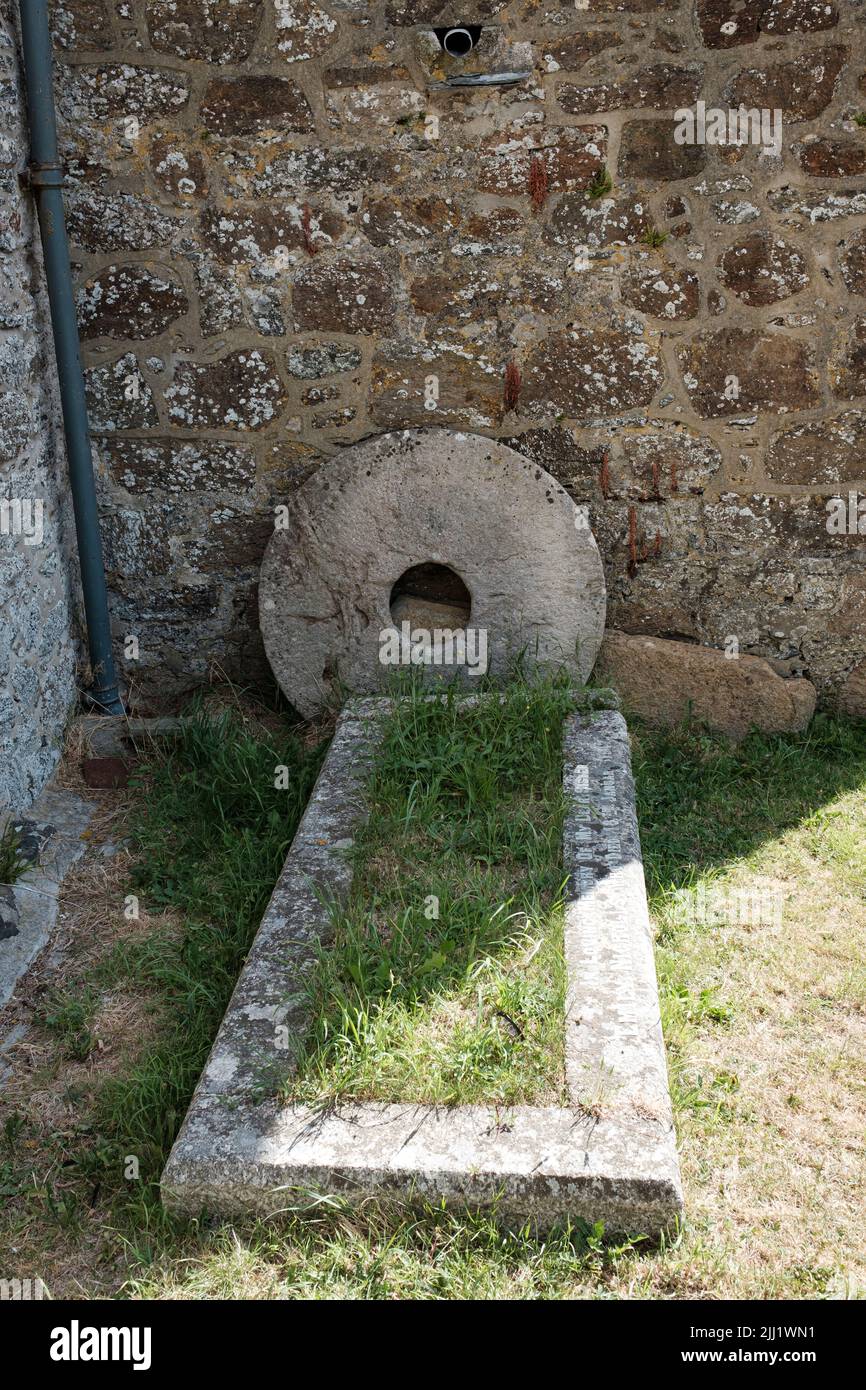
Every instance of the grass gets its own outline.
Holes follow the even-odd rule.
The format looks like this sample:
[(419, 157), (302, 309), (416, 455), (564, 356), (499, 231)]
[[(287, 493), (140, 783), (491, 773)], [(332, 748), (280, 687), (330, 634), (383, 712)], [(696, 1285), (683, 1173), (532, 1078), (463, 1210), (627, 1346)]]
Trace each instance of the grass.
[(214, 719), (199, 711), (138, 775), (141, 797), (133, 823), (137, 863), (131, 886), (153, 906), (182, 918), (181, 932), (172, 924), (118, 947), (104, 968), (104, 985), (132, 978), (159, 996), (165, 1016), (160, 1038), (128, 1073), (108, 1083), (101, 1092), (98, 1109), (101, 1132), (118, 1140), (120, 1149), (140, 1155), (147, 1182), (156, 1181), (208, 1052), (317, 775), (324, 747), (305, 748), (296, 735), (262, 739), (249, 732), (229, 710)]
[[(206, 732), (149, 755), (132, 811), (141, 920), (123, 924), (123, 903), (131, 888), (123, 870), (85, 869), (63, 901), (78, 958), (68, 964), (65, 994), (87, 1002), (84, 1019), (62, 1009), (46, 965), (43, 1020), (32, 1024), (0, 1103), (0, 1244), (15, 1251), (13, 1276), (42, 1276), (54, 1295), (165, 1298), (539, 1299), (580, 1298), (800, 1298), (856, 1296), (866, 1290), (866, 1254), (857, 1194), (862, 1187), (866, 986), (861, 947), (866, 923), (866, 726), (819, 714), (806, 734), (751, 737), (736, 749), (691, 727), (664, 734), (633, 728), (633, 752), (646, 871), (657, 941), (660, 994), (686, 1195), (686, 1225), (660, 1252), (629, 1241), (611, 1250), (599, 1230), (571, 1230), (540, 1243), (526, 1232), (503, 1235), (489, 1219), (369, 1205), (352, 1213), (337, 1198), (322, 1205), (314, 1219), (283, 1218), (280, 1222), (176, 1223), (161, 1212), (154, 1184), (320, 756), (290, 734), (264, 739), (234, 721), (216, 741)], [(689, 911), (702, 887), (712, 903), (729, 903), (735, 891), (782, 908), (760, 922)], [(276, 756), (292, 769), (293, 790), (274, 795), (269, 777)], [(66, 1055), (82, 1027), (93, 1041), (86, 1062)], [(239, 894), (235, 841), (257, 883)], [(124, 1177), (127, 1157), (140, 1159), (140, 1178)]]
[[(145, 934), (124, 935), (82, 982), (49, 991), (36, 1012), (41, 1027), (54, 1037), (64, 1059), (86, 1063), (97, 1044), (100, 999), (125, 989), (149, 1006), (139, 1028), (146, 1040), (122, 1071), (105, 1079), (92, 1099), (92, 1114), (73, 1158), (64, 1159), (115, 1200), (126, 1221), (162, 1224), (157, 1185), (165, 1157), (179, 1126), (317, 774), (324, 747), (306, 748), (294, 733), (275, 739), (253, 735), (231, 710), (214, 717), (194, 708), (178, 735), (155, 746), (134, 779), (135, 807), (131, 820), (134, 868), (124, 896), (124, 912), (138, 913), (139, 895), (160, 915)], [(124, 1176), (132, 1155), (136, 1177), (131, 1185)], [(53, 1187), (45, 1199), (57, 1204)]]
[(593, 176), (588, 185), (586, 191), (591, 200), (596, 200), (607, 195), (612, 191), (613, 185), (611, 176), (606, 167), (602, 166)]
[[(791, 1009), (797, 1020), (813, 1017), (821, 970), (840, 955), (851, 958), (841, 979), (826, 978), (827, 996), (842, 1015), (861, 1027), (866, 993), (859, 949), (866, 898), (866, 761), (862, 725), (817, 714), (807, 734), (792, 736), (751, 736), (737, 749), (696, 730), (638, 736), (633, 749), (649, 894), (657, 933), (656, 952), (669, 1071), (676, 1106), (694, 1113), (704, 1127), (732, 1112), (745, 1115), (746, 1076), (754, 1083), (760, 1073), (753, 1050), (726, 1069), (705, 1045), (707, 1034), (720, 1035), (708, 1023), (730, 1028), (741, 1011), (751, 1016), (754, 1041), (764, 1032), (760, 1020), (773, 1013), (773, 999), (800, 996)], [(788, 1075), (801, 1068), (803, 1055), (819, 1056), (820, 1040), (803, 1035), (789, 1016), (784, 1027), (802, 1050)], [(783, 1043), (776, 1064), (769, 1050), (760, 1066), (782, 1074)], [(832, 1069), (848, 1070), (847, 1043)], [(769, 1111), (769, 1095), (754, 1113)], [(862, 1052), (862, 1036), (852, 1041)]]
[(439, 1103), (556, 1103), (564, 1098), (564, 963), (562, 947), (562, 727), (575, 696), (563, 680), (517, 678), (504, 691), (466, 708), (452, 691), (434, 701), (416, 684), (394, 707), (386, 722), (368, 792), (371, 815), (354, 842), (352, 890), (347, 904), (331, 908), (332, 933), (310, 984), (310, 1012), (315, 1021), (298, 1081), (290, 1082), (292, 1097), (310, 1100), (346, 1098)]
[(37, 1012), (37, 1020), (44, 1030), (55, 1035), (63, 1054), (72, 1060), (86, 1061), (92, 1051), (95, 1041), (91, 1028), (98, 1011), (99, 995), (93, 985), (88, 984), (82, 990), (73, 992), (61, 990), (51, 991)]
[(0, 885), (12, 885), (27, 872), (30, 867), (28, 860), (21, 854), (21, 837), (11, 824), (7, 824), (0, 836)]

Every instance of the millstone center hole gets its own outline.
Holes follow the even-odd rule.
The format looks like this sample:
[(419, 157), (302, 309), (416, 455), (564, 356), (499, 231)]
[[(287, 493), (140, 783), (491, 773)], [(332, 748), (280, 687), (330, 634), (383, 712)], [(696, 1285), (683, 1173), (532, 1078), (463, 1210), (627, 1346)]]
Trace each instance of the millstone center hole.
[(465, 627), (471, 614), (471, 595), (461, 577), (448, 566), (432, 562), (426, 562), (409, 567), (395, 582), (390, 594), (390, 612), (395, 625), (408, 621), (413, 629), (449, 628), (455, 630)]

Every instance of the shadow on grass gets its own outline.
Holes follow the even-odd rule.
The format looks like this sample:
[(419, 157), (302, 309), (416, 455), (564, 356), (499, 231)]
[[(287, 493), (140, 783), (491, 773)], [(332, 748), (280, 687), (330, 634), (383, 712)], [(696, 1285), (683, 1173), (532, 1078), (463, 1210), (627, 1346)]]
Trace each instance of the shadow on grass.
[(834, 799), (866, 784), (866, 722), (842, 719), (818, 713), (807, 731), (796, 734), (751, 734), (737, 747), (700, 729), (685, 726), (670, 732), (652, 731), (636, 721), (631, 723), (639, 825), (650, 897), (690, 886), (700, 874), (724, 867), (802, 823)]
[(154, 1002), (159, 1024), (152, 1039), (124, 1073), (105, 1082), (100, 1093), (96, 1128), (104, 1137), (105, 1181), (122, 1171), (121, 1154), (137, 1155), (144, 1183), (127, 1190), (137, 1196), (150, 1189), (144, 1205), (158, 1198), (158, 1180), (314, 784), (327, 746), (326, 741), (309, 748), (290, 724), (273, 735), (252, 729), (232, 710), (213, 717), (194, 704), (179, 733), (154, 745), (133, 776), (137, 797), (131, 813), (132, 844), (137, 858), (132, 883), (146, 910), (171, 914), (166, 922), (157, 921), (145, 934), (123, 936), (97, 974), (96, 985), (131, 984)]

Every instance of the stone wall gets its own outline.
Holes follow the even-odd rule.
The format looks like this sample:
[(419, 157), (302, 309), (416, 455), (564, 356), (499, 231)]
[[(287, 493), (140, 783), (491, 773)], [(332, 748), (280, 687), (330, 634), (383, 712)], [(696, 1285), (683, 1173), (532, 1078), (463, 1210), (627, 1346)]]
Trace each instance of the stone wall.
[(71, 558), (66, 542), (70, 530), (65, 501), (65, 463), (55, 387), (55, 369), (32, 200), (19, 183), (19, 173), (26, 165), (28, 148), (20, 83), (20, 65), (10, 0), (0, 0), (0, 810), (25, 811), (55, 766), (64, 725), (75, 698), (75, 652), (71, 631), (69, 582)]
[[(435, 424), (495, 435), (537, 460), (588, 506), (605, 562), (613, 627), (755, 652), (810, 677), (834, 701), (866, 655), (864, 541), (827, 532), (826, 498), (866, 485), (866, 134), (865, 4), (846, 0), (467, 0), (466, 9), (426, 0), (64, 0), (55, 10), (71, 218), (118, 639), (133, 634), (140, 645), (126, 675), (161, 688), (202, 678), (213, 662), (246, 679), (262, 669), (254, 586), (274, 503), (347, 444), (385, 429)], [(740, 106), (782, 111), (782, 151), (676, 142), (673, 111), (702, 101), (723, 111)], [(430, 87), (457, 70), (424, 26), (440, 20), (484, 23), (480, 45), (461, 70), (531, 69), (531, 77), (510, 89), (458, 91)]]

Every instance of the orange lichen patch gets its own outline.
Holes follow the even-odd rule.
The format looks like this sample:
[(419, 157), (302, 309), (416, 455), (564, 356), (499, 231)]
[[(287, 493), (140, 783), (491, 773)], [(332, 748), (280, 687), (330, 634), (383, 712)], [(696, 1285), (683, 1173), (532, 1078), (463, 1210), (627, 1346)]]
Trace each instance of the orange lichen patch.
[(546, 166), (543, 160), (536, 156), (531, 160), (528, 179), (530, 198), (534, 209), (538, 211), (544, 206), (548, 193), (548, 175)]
[(513, 360), (506, 365), (504, 383), (504, 394), (503, 398), (506, 411), (516, 409), (519, 397), (522, 381), (521, 372)]

